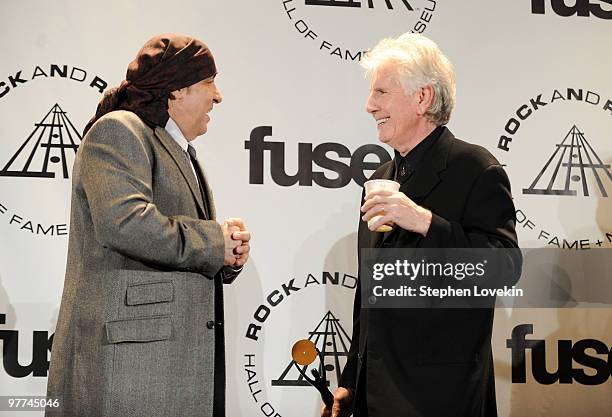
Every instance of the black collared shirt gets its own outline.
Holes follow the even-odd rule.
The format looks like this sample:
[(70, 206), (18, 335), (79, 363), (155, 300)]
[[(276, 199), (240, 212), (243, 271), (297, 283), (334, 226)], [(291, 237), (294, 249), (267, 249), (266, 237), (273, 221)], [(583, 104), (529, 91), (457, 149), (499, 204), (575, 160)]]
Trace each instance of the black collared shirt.
[(395, 149), (394, 166), (394, 179), (401, 184), (403, 183), (415, 172), (427, 151), (441, 135), (445, 128), (444, 126), (437, 126), (431, 133), (404, 156), (402, 157), (400, 153)]

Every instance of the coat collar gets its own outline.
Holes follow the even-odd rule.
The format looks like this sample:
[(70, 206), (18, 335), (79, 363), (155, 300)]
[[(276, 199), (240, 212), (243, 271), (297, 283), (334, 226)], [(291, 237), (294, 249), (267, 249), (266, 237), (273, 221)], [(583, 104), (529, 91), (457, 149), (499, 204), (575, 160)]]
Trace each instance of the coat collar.
[[(204, 206), (202, 193), (200, 191), (197, 180), (195, 176), (185, 153), (180, 146), (163, 127), (155, 127), (155, 134), (171, 156), (177, 165), (180, 171), (187, 182), (203, 218), (207, 218), (206, 212)], [(215, 218), (214, 207), (211, 197), (208, 205), (209, 207), (211, 220)], [(203, 186), (209, 196), (212, 195), (206, 181)]]

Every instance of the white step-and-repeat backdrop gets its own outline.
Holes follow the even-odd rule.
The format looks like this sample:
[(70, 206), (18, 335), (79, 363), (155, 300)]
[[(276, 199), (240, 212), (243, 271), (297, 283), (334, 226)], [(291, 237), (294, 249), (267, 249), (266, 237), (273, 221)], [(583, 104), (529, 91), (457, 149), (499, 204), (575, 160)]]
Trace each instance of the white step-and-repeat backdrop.
[[(449, 1), (417, 0), (271, 0), (99, 1), (2, 1), (0, 51), (0, 343), (4, 365), (0, 369), (0, 395), (44, 395), (53, 333), (61, 296), (68, 236), (71, 168), (82, 132), (104, 90), (121, 82), (127, 66), (146, 39), (161, 32), (180, 32), (199, 37), (211, 47), (219, 66), (218, 85), (225, 99), (214, 111), (208, 133), (195, 142), (215, 194), (220, 218), (243, 216), (253, 235), (251, 260), (238, 281), (227, 289), (228, 416), (316, 416), (320, 407), (317, 392), (300, 381), (289, 357), (293, 341), (320, 332), (319, 349), (334, 353), (325, 364), (333, 386), (346, 359), (352, 324), (350, 319), (356, 278), (356, 232), (361, 185), (375, 167), (390, 157), (391, 150), (378, 145), (374, 120), (364, 111), (368, 85), (358, 64), (361, 55), (381, 38), (409, 31), (421, 32), (435, 40), (456, 66), (458, 102), (449, 126), (458, 137), (486, 146), (506, 167), (513, 185), (521, 247), (559, 247), (574, 251), (610, 248), (612, 240), (612, 1), (584, 0)], [(498, 309), (493, 333), (499, 416), (526, 417), (612, 416), (611, 358), (612, 334), (611, 309), (592, 309)], [(515, 352), (513, 365), (512, 334), (517, 325), (529, 340), (545, 340), (544, 354)], [(582, 143), (582, 160), (556, 150), (567, 136)], [(537, 192), (550, 186), (567, 194)]]

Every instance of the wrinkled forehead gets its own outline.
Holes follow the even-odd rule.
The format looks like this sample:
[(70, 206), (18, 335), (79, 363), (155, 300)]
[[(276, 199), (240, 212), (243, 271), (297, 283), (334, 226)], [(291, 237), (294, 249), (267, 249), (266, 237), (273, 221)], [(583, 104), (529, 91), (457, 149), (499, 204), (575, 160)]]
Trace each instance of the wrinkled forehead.
[(373, 88), (378, 85), (400, 85), (399, 76), (399, 66), (397, 63), (390, 61), (381, 64), (371, 71), (369, 75), (371, 86)]

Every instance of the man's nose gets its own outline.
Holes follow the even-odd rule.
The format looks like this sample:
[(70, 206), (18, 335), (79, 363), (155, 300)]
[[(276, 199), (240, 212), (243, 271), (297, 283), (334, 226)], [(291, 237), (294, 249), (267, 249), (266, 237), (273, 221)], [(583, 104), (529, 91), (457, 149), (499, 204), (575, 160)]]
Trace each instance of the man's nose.
[(378, 110), (378, 106), (377, 106), (372, 94), (370, 94), (366, 102), (366, 108), (365, 108), (368, 113), (373, 114)]
[(222, 102), (223, 98), (221, 94), (219, 89), (215, 86), (213, 97), (213, 102), (216, 104), (218, 104)]

